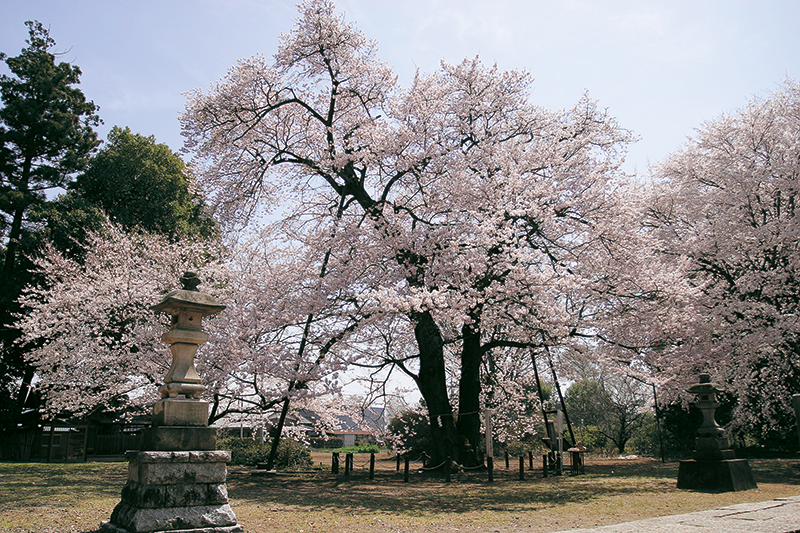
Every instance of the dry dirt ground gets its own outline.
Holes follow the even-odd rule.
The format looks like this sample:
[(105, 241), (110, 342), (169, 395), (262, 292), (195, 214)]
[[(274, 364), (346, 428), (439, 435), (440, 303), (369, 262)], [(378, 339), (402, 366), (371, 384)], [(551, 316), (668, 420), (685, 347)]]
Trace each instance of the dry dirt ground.
[[(355, 471), (344, 477), (343, 464), (337, 476), (330, 473), (330, 454), (314, 454), (316, 470), (272, 476), (253, 475), (251, 469), (235, 467), (229, 471), (228, 486), (232, 506), (246, 532), (358, 533), (391, 532), (417, 533), (422, 532), (547, 532), (609, 524), (649, 517), (697, 511), (737, 503), (761, 501), (800, 494), (800, 459), (750, 460), (759, 488), (755, 490), (729, 493), (703, 493), (676, 489), (678, 463), (645, 458), (615, 459), (588, 458), (585, 474), (543, 478), (540, 463), (520, 481), (517, 460), (512, 460), (508, 472), (502, 459), (496, 461), (494, 482), (488, 483), (486, 472), (454, 472), (450, 484), (439, 474), (419, 472), (420, 464), (413, 462), (408, 484), (388, 455), (378, 455), (374, 480), (368, 478), (369, 455), (354, 456)], [(96, 463), (59, 465), (0, 463), (0, 532), (17, 533), (93, 532), (109, 516), (125, 483), (125, 463)]]

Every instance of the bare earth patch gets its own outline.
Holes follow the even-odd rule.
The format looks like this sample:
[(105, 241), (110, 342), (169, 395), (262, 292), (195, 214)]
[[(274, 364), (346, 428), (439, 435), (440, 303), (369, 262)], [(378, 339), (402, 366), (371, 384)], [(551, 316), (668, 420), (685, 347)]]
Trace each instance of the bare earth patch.
[[(419, 473), (417, 463), (408, 484), (387, 455), (379, 456), (374, 480), (368, 480), (368, 455), (355, 457), (355, 471), (349, 476), (330, 474), (330, 454), (314, 454), (318, 470), (302, 473), (287, 473), (274, 476), (253, 476), (250, 469), (231, 468), (227, 482), (232, 506), (245, 530), (252, 532), (354, 533), (393, 532), (546, 532), (610, 524), (651, 517), (705, 510), (730, 504), (770, 500), (779, 497), (800, 495), (800, 459), (749, 460), (760, 489), (733, 493), (703, 493), (676, 489), (678, 463), (642, 458), (629, 460), (589, 458), (585, 475), (542, 478), (540, 468), (526, 473), (525, 481), (519, 481), (515, 460), (507, 472), (502, 461), (497, 461), (494, 483), (488, 483), (486, 472), (456, 472), (448, 484), (440, 474)], [(110, 515), (126, 479), (126, 463), (46, 464), (0, 463), (0, 531), (11, 533), (93, 532)]]

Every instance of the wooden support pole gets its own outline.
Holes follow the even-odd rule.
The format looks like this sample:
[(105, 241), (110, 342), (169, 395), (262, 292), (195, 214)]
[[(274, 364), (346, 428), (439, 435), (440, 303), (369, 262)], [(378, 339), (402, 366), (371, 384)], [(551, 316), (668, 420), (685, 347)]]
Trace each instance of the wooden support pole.
[(487, 458), (488, 479), (489, 483), (494, 481), (493, 470), (493, 457), (489, 456)]
[(524, 476), (525, 464), (524, 456), (520, 456), (519, 459), (519, 480), (522, 481), (524, 480)]
[(352, 470), (353, 466), (353, 454), (348, 452), (345, 456), (345, 467), (344, 476), (348, 476)]
[(405, 456), (404, 461), (404, 482), (407, 483), (409, 482), (409, 465), (410, 461), (408, 456)]
[(451, 483), (451, 458), (452, 457), (448, 456), (445, 461), (445, 478), (447, 483)]
[(533, 455), (533, 451), (529, 451), (528, 456), (529, 454), (529, 469), (532, 470), (533, 470), (534, 467), (533, 462), (534, 462)]
[(509, 461), (509, 455), (508, 451), (505, 451), (504, 458), (505, 456), (505, 464), (506, 470), (509, 470), (510, 466)]
[(333, 452), (332, 455), (332, 461), (331, 470), (332, 474), (338, 474), (339, 470), (339, 460), (340, 462), (339, 453), (337, 452)]
[(544, 454), (542, 457), (543, 465), (543, 477), (548, 477), (548, 454)]
[(369, 479), (372, 480), (374, 479), (375, 467), (375, 454), (371, 452), (370, 457), (370, 462)]

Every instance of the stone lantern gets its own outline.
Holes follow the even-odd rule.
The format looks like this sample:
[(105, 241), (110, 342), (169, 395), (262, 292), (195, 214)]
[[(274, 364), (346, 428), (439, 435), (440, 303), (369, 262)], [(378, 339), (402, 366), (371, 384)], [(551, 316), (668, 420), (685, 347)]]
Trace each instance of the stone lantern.
[(717, 401), (717, 394), (725, 391), (717, 384), (712, 382), (709, 374), (700, 374), (698, 383), (688, 387), (687, 392), (697, 395), (697, 400), (693, 405), (702, 412), (703, 420), (697, 431), (692, 460), (679, 461), (678, 488), (714, 491), (737, 491), (758, 488), (746, 459), (735, 459), (735, 453), (730, 447), (723, 428), (719, 426), (715, 419), (715, 411), (720, 405)]
[[(208, 340), (208, 334), (202, 331), (202, 318), (222, 311), (225, 307), (210, 296), (198, 291), (199, 280), (195, 273), (187, 272), (182, 277), (183, 288), (167, 294), (161, 302), (150, 308), (155, 311), (167, 313), (172, 316), (171, 328), (161, 336), (162, 341), (169, 345), (173, 356), (172, 363), (164, 379), (164, 383), (159, 389), (162, 399), (155, 403), (153, 409), (153, 430), (146, 437), (145, 447), (155, 450), (168, 449), (215, 449), (215, 430), (208, 428), (208, 403), (199, 399), (205, 389), (194, 365), (194, 358), (199, 346)], [(175, 435), (183, 439), (179, 442), (174, 442)], [(179, 428), (176, 432), (167, 428)]]
[(162, 335), (162, 340), (169, 345), (173, 356), (172, 364), (159, 391), (162, 398), (153, 405), (152, 426), (144, 431), (141, 451), (128, 452), (129, 465), (127, 483), (123, 489), (121, 501), (115, 508), (109, 521), (102, 524), (101, 533), (243, 533), (228, 502), (226, 480), (230, 451), (216, 451), (216, 429), (208, 427), (208, 402), (200, 399), (204, 387), (194, 365), (194, 357), (199, 346), (208, 340), (208, 334), (202, 330), (202, 318), (222, 311), (225, 307), (208, 295), (198, 291), (199, 280), (194, 273), (188, 272), (181, 277), (183, 288), (167, 294), (152, 310), (172, 315), (171, 328)]

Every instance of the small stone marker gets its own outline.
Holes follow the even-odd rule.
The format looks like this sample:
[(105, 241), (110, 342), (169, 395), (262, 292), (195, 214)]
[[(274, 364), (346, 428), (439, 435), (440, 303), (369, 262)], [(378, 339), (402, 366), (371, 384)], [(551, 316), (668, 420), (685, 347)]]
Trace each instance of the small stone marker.
[(244, 532), (228, 502), (226, 480), (230, 451), (216, 451), (216, 429), (208, 427), (208, 402), (199, 399), (204, 388), (194, 365), (194, 357), (199, 346), (209, 339), (201, 327), (202, 317), (218, 313), (225, 308), (210, 296), (197, 291), (199, 280), (195, 274), (188, 272), (182, 276), (183, 288), (169, 293), (153, 310), (172, 314), (172, 326), (161, 338), (168, 344), (173, 355), (172, 364), (159, 390), (163, 398), (154, 404), (152, 425), (143, 435), (143, 451), (128, 452), (129, 467), (128, 480), (122, 491), (121, 501), (114, 509), (110, 522), (103, 522), (101, 533), (240, 533)]
[(724, 391), (718, 385), (711, 382), (710, 374), (700, 374), (700, 382), (688, 388), (687, 392), (698, 395), (698, 401), (694, 404), (702, 413), (703, 421), (697, 432), (693, 454), (693, 459), (680, 461), (677, 485), (679, 489), (691, 489), (707, 491), (739, 491), (757, 488), (752, 472), (746, 459), (736, 459), (734, 451), (729, 447), (725, 432), (715, 421), (715, 411), (719, 404), (716, 400), (716, 394)]

